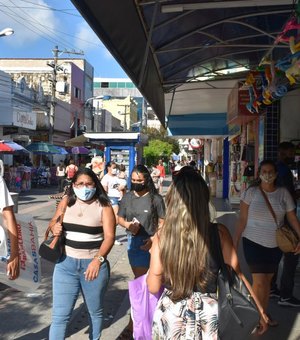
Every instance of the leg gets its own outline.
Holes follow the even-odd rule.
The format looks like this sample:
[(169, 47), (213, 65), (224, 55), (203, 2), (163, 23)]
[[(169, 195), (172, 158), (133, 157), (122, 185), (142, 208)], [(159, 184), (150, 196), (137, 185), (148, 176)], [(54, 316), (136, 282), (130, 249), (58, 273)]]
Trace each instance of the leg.
[(91, 261), (91, 259), (82, 259), (81, 262), (82, 267), (81, 272), (81, 286), (82, 292), (87, 308), (89, 314), (90, 326), (90, 340), (96, 340), (100, 339), (102, 329), (104, 314), (104, 309), (103, 305), (105, 292), (106, 292), (110, 276), (109, 263), (105, 261), (101, 266), (100, 271), (98, 276), (95, 280), (91, 281), (86, 281), (83, 274)]
[(67, 256), (64, 260), (56, 264), (55, 267), (53, 277), (53, 298), (52, 321), (49, 336), (49, 340), (61, 340), (65, 339), (66, 328), (69, 321), (76, 301), (80, 290), (80, 286), (79, 277), (77, 273), (76, 260)]
[(283, 269), (280, 284), (280, 296), (284, 298), (290, 298), (293, 296), (294, 280), (295, 273), (299, 258), (299, 256), (296, 256), (292, 253), (285, 253), (284, 256)]
[(253, 282), (252, 285), (253, 290), (261, 304), (264, 310), (267, 310), (269, 300), (269, 296), (271, 284), (271, 281), (274, 274), (272, 273), (252, 273)]

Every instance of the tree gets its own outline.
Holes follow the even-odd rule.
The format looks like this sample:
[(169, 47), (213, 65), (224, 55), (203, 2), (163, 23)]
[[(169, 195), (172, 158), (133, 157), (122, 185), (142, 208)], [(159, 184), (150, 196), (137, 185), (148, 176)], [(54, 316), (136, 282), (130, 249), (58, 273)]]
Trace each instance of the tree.
[(158, 129), (151, 127), (146, 127), (143, 129), (143, 133), (147, 135), (149, 140), (149, 141), (154, 140), (159, 140), (163, 142), (166, 142), (172, 145), (172, 152), (177, 154), (180, 152), (178, 143), (177, 139), (174, 139), (167, 136), (167, 130), (162, 126), (161, 125), (159, 129)]
[(154, 139), (149, 141), (149, 145), (145, 147), (144, 148), (144, 156), (146, 160), (146, 164), (149, 166), (153, 164), (157, 164), (158, 160), (161, 158), (165, 158), (169, 159), (171, 155), (173, 150), (173, 146), (169, 143), (158, 139)]

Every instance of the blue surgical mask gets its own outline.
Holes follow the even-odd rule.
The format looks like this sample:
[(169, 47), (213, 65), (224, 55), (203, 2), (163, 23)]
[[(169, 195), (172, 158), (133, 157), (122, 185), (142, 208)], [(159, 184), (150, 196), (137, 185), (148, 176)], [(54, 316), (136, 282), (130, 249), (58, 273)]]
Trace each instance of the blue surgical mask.
[(77, 197), (81, 200), (83, 201), (87, 201), (93, 198), (94, 195), (96, 191), (96, 188), (89, 188), (85, 186), (81, 188), (79, 188), (73, 187), (74, 192)]

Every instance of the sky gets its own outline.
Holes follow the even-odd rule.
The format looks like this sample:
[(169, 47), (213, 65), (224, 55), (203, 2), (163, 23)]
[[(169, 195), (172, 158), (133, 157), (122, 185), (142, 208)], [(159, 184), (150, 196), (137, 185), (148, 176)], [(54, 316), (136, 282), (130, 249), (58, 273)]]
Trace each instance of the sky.
[(0, 58), (53, 58), (52, 50), (56, 45), (60, 51), (84, 52), (84, 56), (65, 52), (60, 54), (60, 58), (72, 58), (77, 57), (86, 59), (94, 68), (94, 76), (106, 78), (127, 78), (126, 74), (85, 21), (73, 5), (70, 0), (0, 0), (0, 30), (9, 27), (14, 30), (14, 34), (10, 36), (0, 38)]

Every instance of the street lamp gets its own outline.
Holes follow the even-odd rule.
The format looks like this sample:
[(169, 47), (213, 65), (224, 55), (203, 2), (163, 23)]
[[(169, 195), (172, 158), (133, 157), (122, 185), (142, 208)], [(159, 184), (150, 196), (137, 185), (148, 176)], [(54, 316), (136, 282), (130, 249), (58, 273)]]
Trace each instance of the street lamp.
[(0, 37), (7, 36), (14, 34), (14, 30), (11, 28), (6, 28), (0, 31)]

